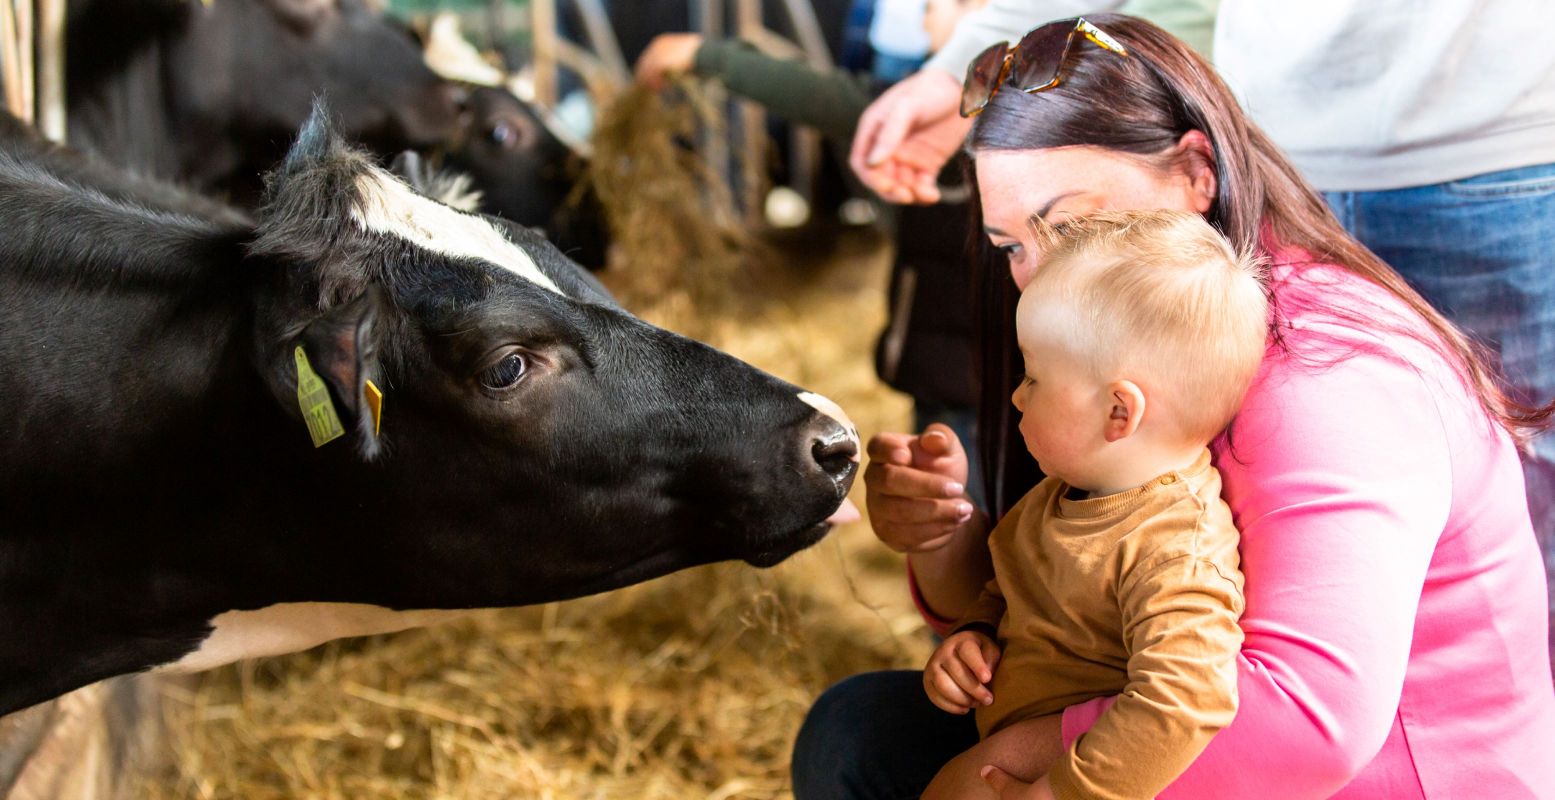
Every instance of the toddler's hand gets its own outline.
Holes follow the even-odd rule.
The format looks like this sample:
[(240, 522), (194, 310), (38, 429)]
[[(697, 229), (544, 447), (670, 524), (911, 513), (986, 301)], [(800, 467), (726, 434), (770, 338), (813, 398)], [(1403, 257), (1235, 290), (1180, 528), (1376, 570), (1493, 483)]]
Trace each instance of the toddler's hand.
[(985, 634), (969, 629), (950, 635), (934, 652), (925, 667), (923, 677), (926, 692), (932, 703), (941, 709), (954, 714), (964, 714), (976, 706), (992, 704), (993, 696), (988, 687), (1000, 657), (1000, 649), (996, 641)]

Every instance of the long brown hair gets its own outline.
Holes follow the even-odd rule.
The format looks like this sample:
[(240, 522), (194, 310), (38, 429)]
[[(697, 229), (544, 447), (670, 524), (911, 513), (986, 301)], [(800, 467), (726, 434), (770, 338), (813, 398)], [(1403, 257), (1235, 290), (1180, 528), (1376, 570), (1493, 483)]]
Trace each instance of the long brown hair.
[[(1508, 395), (1493, 356), (1435, 309), (1398, 274), (1346, 231), (1319, 196), (1272, 141), (1244, 113), (1212, 67), (1186, 44), (1147, 21), (1120, 14), (1095, 14), (1086, 18), (1121, 42), (1131, 54), (1126, 58), (1093, 46), (1072, 47), (1055, 88), (1032, 94), (1007, 89), (996, 94), (978, 117), (968, 140), (969, 150), (1029, 150), (1081, 145), (1095, 146), (1148, 158), (1170, 153), (1188, 131), (1201, 131), (1213, 146), (1217, 193), (1207, 217), (1239, 250), (1272, 253), (1291, 247), (1365, 278), (1403, 301), (1431, 327), (1435, 341), (1425, 341), (1456, 369), (1475, 393), (1487, 416), (1522, 443), (1551, 425), (1555, 403), (1541, 408), (1518, 403)], [(1013, 329), (1013, 310), (1018, 294), (1008, 276), (1008, 266), (988, 245), (978, 217), (972, 230), (977, 249), (974, 285), (982, 344), (981, 443), (990, 510), (997, 514), (1008, 508), (1038, 477), (1034, 465), (1025, 465), (1007, 397), (1021, 366)]]

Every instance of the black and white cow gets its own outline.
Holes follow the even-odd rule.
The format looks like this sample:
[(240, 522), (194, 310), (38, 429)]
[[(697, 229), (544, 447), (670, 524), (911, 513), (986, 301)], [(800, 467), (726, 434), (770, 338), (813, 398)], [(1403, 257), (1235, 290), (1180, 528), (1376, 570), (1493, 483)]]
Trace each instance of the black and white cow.
[(330, 98), (340, 135), (387, 160), (405, 149), (443, 156), (473, 177), (483, 196), (481, 210), (541, 229), (591, 268), (603, 265), (604, 253), (595, 238), (603, 229), (596, 216), (569, 207), (574, 152), (548, 128), (538, 110), (502, 89), (469, 89), (436, 75), (424, 60), (422, 45), (408, 28), (360, 0), (71, 0), (68, 49), (69, 135), (71, 143), (119, 165), (223, 197), (251, 209), (263, 194), (260, 176), (279, 162), (317, 95)]
[(529, 604), (601, 592), (702, 563), (733, 559), (769, 566), (825, 536), (858, 469), (858, 435), (834, 404), (697, 343), (647, 325), (624, 312), (582, 271), (525, 228), (452, 210), (420, 195), (341, 141), (317, 112), (271, 179), (257, 224), (26, 137), (15, 125), (0, 125), (0, 580), (0, 715), (112, 675), (148, 669), (198, 670), (246, 657), (299, 650), (333, 638), (423, 625), (461, 609)]

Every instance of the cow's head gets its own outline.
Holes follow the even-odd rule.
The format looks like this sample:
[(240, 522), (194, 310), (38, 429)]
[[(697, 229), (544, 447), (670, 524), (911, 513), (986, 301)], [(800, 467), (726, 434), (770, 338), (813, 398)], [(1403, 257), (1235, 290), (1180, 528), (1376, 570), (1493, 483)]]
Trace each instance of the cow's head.
[(582, 164), (580, 155), (554, 131), (543, 113), (505, 88), (473, 87), (467, 96), (456, 133), (446, 153), (446, 165), (469, 176), (482, 193), (481, 210), (539, 230), (572, 259), (593, 269), (604, 265), (607, 233), (602, 211), (587, 193), (575, 201), (572, 196)]
[[(189, 25), (168, 57), (167, 90), (181, 125), (218, 131), (224, 138), (218, 144), (236, 152), (220, 160), (239, 183), (277, 163), (301, 120), (307, 119), (314, 96), (330, 96), (341, 134), (380, 153), (392, 154), (406, 148), (442, 147), (457, 132), (463, 89), (437, 76), (424, 62), (419, 44), (408, 31), (363, 0), (225, 0), (209, 3), (187, 0)], [(191, 169), (199, 178), (200, 164)]]
[[(858, 464), (858, 434), (835, 405), (698, 343), (648, 325), (626, 313), (588, 276), (532, 232), (493, 218), (461, 213), (426, 198), (340, 141), (316, 112), (283, 165), (272, 175), (252, 260), (269, 271), (256, 312), (257, 361), (277, 401), (294, 419), (300, 459), (317, 467), (349, 516), (385, 532), (365, 557), (372, 569), (417, 571), (400, 594), (367, 599), (400, 608), (510, 605), (600, 591), (700, 563), (733, 558), (768, 566), (821, 538), (850, 485)], [(328, 387), (345, 433), (342, 440), (310, 450), (297, 396), (299, 345)], [(382, 391), (381, 428), (371, 405), (369, 382)]]

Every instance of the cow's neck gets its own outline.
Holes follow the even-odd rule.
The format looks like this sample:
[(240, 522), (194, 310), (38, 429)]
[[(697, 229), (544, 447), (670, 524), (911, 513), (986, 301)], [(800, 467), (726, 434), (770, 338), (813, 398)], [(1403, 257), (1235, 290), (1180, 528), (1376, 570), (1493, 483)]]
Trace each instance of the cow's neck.
[[(209, 621), (230, 610), (259, 608), (294, 598), (326, 598), (330, 573), (350, 557), (347, 500), (335, 500), (318, 476), (297, 464), (315, 464), (303, 425), (283, 413), (254, 368), (250, 276), (256, 267), (242, 260), (243, 231), (221, 223), (154, 212), (114, 216), (111, 198), (97, 197), (65, 214), (36, 196), (15, 206), (0, 237), (0, 389), (0, 642), (0, 713), (113, 674), (179, 661), (207, 637)], [(66, 231), (50, 215), (95, 221), (94, 231)], [(36, 186), (11, 183), (0, 188), (23, 193), (49, 189), (41, 180)], [(349, 445), (340, 442), (324, 459), (351, 458)]]

